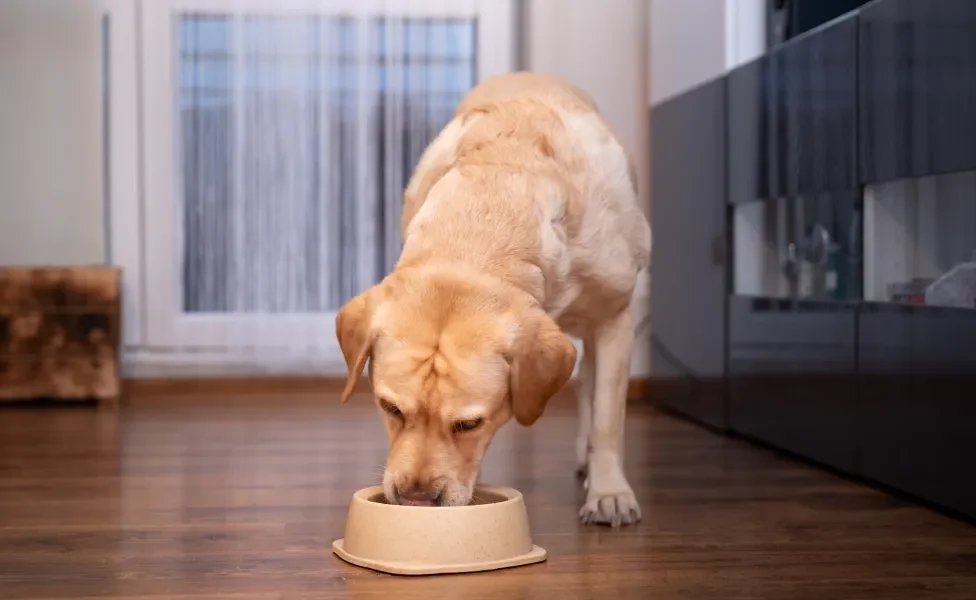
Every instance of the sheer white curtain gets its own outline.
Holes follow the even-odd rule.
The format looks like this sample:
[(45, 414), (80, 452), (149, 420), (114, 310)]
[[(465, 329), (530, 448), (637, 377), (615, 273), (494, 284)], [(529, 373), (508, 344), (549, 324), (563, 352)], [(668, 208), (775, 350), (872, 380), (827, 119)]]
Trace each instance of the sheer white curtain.
[(483, 75), (508, 70), (483, 35), (499, 46), (510, 44), (513, 27), (505, 1), (465, 0), (284, 0), (161, 0), (143, 3), (146, 150), (146, 304), (147, 346), (257, 356), (283, 355), (293, 365), (297, 358), (334, 354), (334, 316), (340, 305), (386, 275), (399, 255), (402, 191), (423, 149), (449, 119), (460, 98)]
[(385, 17), (232, 16), (188, 15), (180, 23), (180, 101), (184, 218), (184, 301), (187, 311), (319, 312), (336, 310), (342, 303), (378, 280), (390, 269), (400, 250), (399, 222), (403, 187), (423, 148), (450, 117), (455, 105), (474, 80), (474, 21)]

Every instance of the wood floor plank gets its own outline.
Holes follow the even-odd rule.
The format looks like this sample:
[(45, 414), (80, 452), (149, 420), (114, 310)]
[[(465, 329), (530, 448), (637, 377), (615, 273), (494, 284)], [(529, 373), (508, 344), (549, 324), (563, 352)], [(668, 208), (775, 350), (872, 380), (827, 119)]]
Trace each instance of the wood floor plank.
[(524, 492), (536, 542), (550, 550), (547, 563), (495, 573), (421, 578), (396, 578), (349, 566), (331, 555), (331, 542), (341, 535), (350, 494), (380, 478), (386, 444), (374, 409), (360, 397), (344, 406), (327, 396), (320, 401), (217, 402), (135, 405), (116, 413), (78, 409), (0, 410), (0, 598), (15, 600), (121, 599), (134, 600), (297, 600), (394, 597), (399, 600), (529, 598), (855, 599), (976, 598), (976, 529), (933, 512), (633, 404), (628, 425), (627, 469), (646, 515), (640, 526), (616, 530), (578, 525), (575, 515), (584, 494), (573, 474), (575, 417), (571, 402), (559, 403), (534, 429), (509, 426), (499, 434), (486, 459), (483, 480), (517, 487)]

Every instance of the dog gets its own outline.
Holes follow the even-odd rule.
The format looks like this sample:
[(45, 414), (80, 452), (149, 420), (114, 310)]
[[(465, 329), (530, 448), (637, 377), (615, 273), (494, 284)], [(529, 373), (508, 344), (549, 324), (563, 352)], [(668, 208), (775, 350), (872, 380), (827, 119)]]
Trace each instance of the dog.
[(426, 148), (405, 190), (402, 216), (403, 248), (395, 267), (383, 281), (346, 303), (336, 315), (336, 333), (349, 373), (341, 401), (349, 399), (368, 362), (368, 377), (391, 444), (382, 484), (389, 503), (416, 506), (455, 506), (470, 503), (484, 453), (497, 430), (512, 418), (525, 427), (541, 418), (548, 402), (571, 379), (578, 357), (571, 336), (582, 341), (578, 398), (580, 423), (576, 446), (578, 471), (587, 477), (585, 502), (579, 512), (580, 521), (615, 526), (639, 522), (642, 512), (623, 470), (623, 438), (634, 326), (631, 301), (638, 274), (650, 267), (651, 227), (639, 206), (634, 165), (589, 95), (560, 77), (519, 71), (486, 79), (464, 96), (450, 121)]

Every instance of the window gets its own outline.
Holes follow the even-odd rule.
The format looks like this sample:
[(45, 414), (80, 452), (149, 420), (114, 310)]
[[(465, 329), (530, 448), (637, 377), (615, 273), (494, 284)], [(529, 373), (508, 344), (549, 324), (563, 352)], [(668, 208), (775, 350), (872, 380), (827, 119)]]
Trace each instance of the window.
[(733, 216), (734, 258), (734, 294), (749, 296), (837, 301), (860, 299), (862, 275), (860, 231), (860, 215), (854, 192), (836, 192), (816, 195), (749, 202), (735, 205)]
[[(399, 256), (402, 192), (423, 150), (450, 118), (461, 97), (481, 78), (511, 70), (514, 62), (514, 3), (509, 0), (105, 0), (112, 14), (106, 47), (110, 50), (111, 226), (114, 261), (124, 267), (127, 318), (137, 320), (126, 335), (127, 344), (155, 354), (246, 355), (246, 360), (265, 366), (267, 356), (306, 357), (319, 366), (341, 358), (333, 329), (336, 310), (387, 274)], [(122, 135), (138, 131), (136, 142)]]

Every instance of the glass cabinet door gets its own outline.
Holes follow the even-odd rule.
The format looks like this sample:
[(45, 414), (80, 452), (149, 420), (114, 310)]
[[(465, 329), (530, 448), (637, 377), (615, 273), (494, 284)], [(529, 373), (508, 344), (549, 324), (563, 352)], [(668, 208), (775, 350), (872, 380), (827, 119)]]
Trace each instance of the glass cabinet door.
[(732, 223), (734, 264), (733, 294), (744, 296), (804, 299), (826, 301), (847, 301), (859, 299), (861, 295), (861, 212), (854, 192), (802, 196), (738, 204), (733, 209)]

